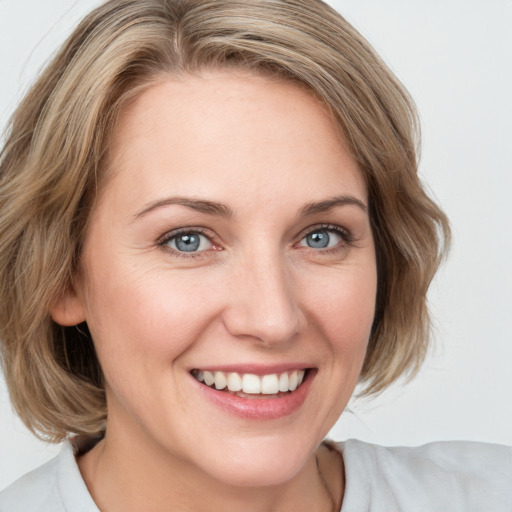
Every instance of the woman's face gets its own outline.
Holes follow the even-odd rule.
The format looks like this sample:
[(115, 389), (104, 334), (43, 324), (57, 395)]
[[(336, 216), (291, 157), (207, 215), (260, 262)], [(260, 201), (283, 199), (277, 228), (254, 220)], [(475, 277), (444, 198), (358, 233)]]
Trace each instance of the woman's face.
[[(121, 447), (142, 446), (147, 454), (230, 483), (257, 485), (284, 482), (296, 475), (342, 412), (358, 380), (373, 320), (377, 281), (374, 245), (367, 211), (368, 201), (364, 180), (323, 104), (299, 86), (247, 74), (220, 71), (193, 77), (172, 78), (145, 91), (123, 111), (110, 152), (111, 175), (101, 191), (90, 221), (75, 297), (53, 317), (62, 321), (73, 311), (87, 321), (105, 377), (108, 408), (107, 439)], [(292, 390), (303, 372), (303, 384)]]

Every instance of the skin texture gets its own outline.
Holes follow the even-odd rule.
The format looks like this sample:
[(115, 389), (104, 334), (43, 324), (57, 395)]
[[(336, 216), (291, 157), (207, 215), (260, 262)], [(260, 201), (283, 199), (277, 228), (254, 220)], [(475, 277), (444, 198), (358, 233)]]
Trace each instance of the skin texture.
[[(197, 76), (172, 77), (147, 89), (122, 112), (109, 157), (112, 173), (100, 192), (91, 216), (83, 251), (82, 268), (74, 287), (52, 311), (54, 319), (65, 326), (87, 320), (105, 376), (108, 408), (107, 437), (79, 460), (80, 469), (94, 498), (102, 510), (332, 510), (332, 503), (318, 474), (314, 454), (322, 440), (341, 414), (356, 384), (364, 357), (374, 315), (377, 279), (374, 245), (367, 211), (367, 193), (362, 176), (325, 107), (300, 86), (239, 72), (214, 71)], [(227, 365), (295, 364), (315, 369), (305, 401), (295, 412), (275, 419), (252, 420), (234, 415), (206, 399), (189, 370)], [(339, 460), (325, 449), (319, 449), (319, 461), (330, 492), (341, 502), (342, 480)], [(179, 228), (202, 232), (200, 249), (191, 253), (178, 252), (174, 235)], [(224, 204), (222, 212), (201, 211), (186, 205), (165, 203), (171, 196)], [(350, 196), (352, 203), (326, 208), (304, 210), (306, 204)], [(310, 248), (308, 232), (328, 234), (328, 248)]]

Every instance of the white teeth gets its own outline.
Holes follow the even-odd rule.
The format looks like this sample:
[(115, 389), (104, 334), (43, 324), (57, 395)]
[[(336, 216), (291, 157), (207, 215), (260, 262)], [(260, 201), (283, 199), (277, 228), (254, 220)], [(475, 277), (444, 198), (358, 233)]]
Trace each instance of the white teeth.
[(227, 379), (227, 386), (229, 390), (233, 392), (237, 392), (242, 390), (242, 379), (238, 373), (229, 373)]
[(209, 386), (213, 385), (215, 381), (214, 374), (209, 371), (204, 371), (203, 374), (204, 382)]
[(217, 371), (214, 375), (215, 381), (215, 387), (217, 390), (221, 390), (227, 387), (227, 380), (225, 374), (222, 372)]
[(261, 378), (261, 394), (277, 394), (279, 391), (279, 381), (276, 373), (270, 375), (266, 375)]
[(285, 392), (289, 391), (288, 382), (289, 380), (288, 373), (285, 372), (280, 375), (279, 380), (279, 391), (284, 392)]
[(298, 383), (298, 380), (297, 371), (295, 370), (290, 374), (289, 379), (289, 387), (290, 391), (294, 391), (297, 387)]
[(261, 383), (260, 379), (257, 375), (251, 374), (244, 374), (242, 378), (242, 389), (244, 393), (253, 394), (259, 394), (261, 391)]
[(203, 382), (208, 386), (213, 387), (218, 390), (228, 389), (230, 391), (236, 393), (242, 391), (247, 394), (255, 394), (274, 395), (283, 392), (295, 391), (302, 383), (305, 375), (305, 370), (294, 370), (290, 372), (284, 372), (280, 374), (271, 374), (260, 376), (253, 374), (241, 374), (234, 372), (226, 373), (221, 371), (195, 370), (191, 373), (198, 381)]

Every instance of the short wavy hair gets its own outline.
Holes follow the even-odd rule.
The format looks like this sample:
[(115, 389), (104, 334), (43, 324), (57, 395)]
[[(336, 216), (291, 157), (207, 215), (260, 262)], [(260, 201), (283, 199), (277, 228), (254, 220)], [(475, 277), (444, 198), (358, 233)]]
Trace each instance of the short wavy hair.
[(376, 245), (378, 276), (376, 313), (360, 381), (366, 394), (379, 393), (402, 375), (414, 375), (425, 356), (430, 340), (430, 322), (425, 295), (448, 245), (450, 232), (446, 216), (427, 195), (418, 176), (419, 128), (414, 104), (405, 89), (364, 38), (344, 18), (319, 0), (110, 0), (95, 10), (82, 21), (29, 91), (12, 116), (0, 158), (0, 331), (2, 362), (13, 405), (23, 421), (36, 435), (57, 442), (71, 433), (94, 435), (105, 430), (107, 414), (102, 374), (87, 326), (61, 327), (52, 320), (49, 311), (71, 282), (80, 262), (82, 244), (96, 193), (105, 175), (105, 157), (121, 108), (146, 88), (165, 77), (215, 68), (241, 69), (303, 84), (330, 109), (358, 164), (368, 189), (370, 218)]

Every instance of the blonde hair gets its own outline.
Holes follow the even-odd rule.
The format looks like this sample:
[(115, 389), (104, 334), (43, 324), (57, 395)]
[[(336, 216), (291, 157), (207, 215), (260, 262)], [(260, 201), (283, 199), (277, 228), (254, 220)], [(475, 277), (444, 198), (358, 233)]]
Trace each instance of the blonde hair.
[(367, 394), (380, 392), (403, 374), (414, 374), (424, 359), (431, 332), (425, 295), (450, 237), (446, 216), (425, 193), (417, 174), (418, 123), (414, 106), (407, 92), (363, 37), (345, 19), (319, 0), (111, 0), (87, 15), (33, 86), (12, 116), (5, 145), (0, 155), (0, 334), (4, 372), (15, 409), (27, 426), (37, 434), (57, 442), (70, 433), (95, 434), (104, 431), (107, 413), (101, 371), (86, 324), (70, 329), (58, 325), (50, 319), (50, 307), (70, 284), (80, 259), (81, 247), (98, 184), (103, 179), (105, 155), (122, 106), (151, 83), (170, 74), (194, 73), (212, 67), (247, 69), (304, 84), (327, 105), (339, 125), (366, 181), (378, 263), (378, 291), (376, 315), (361, 379)]

